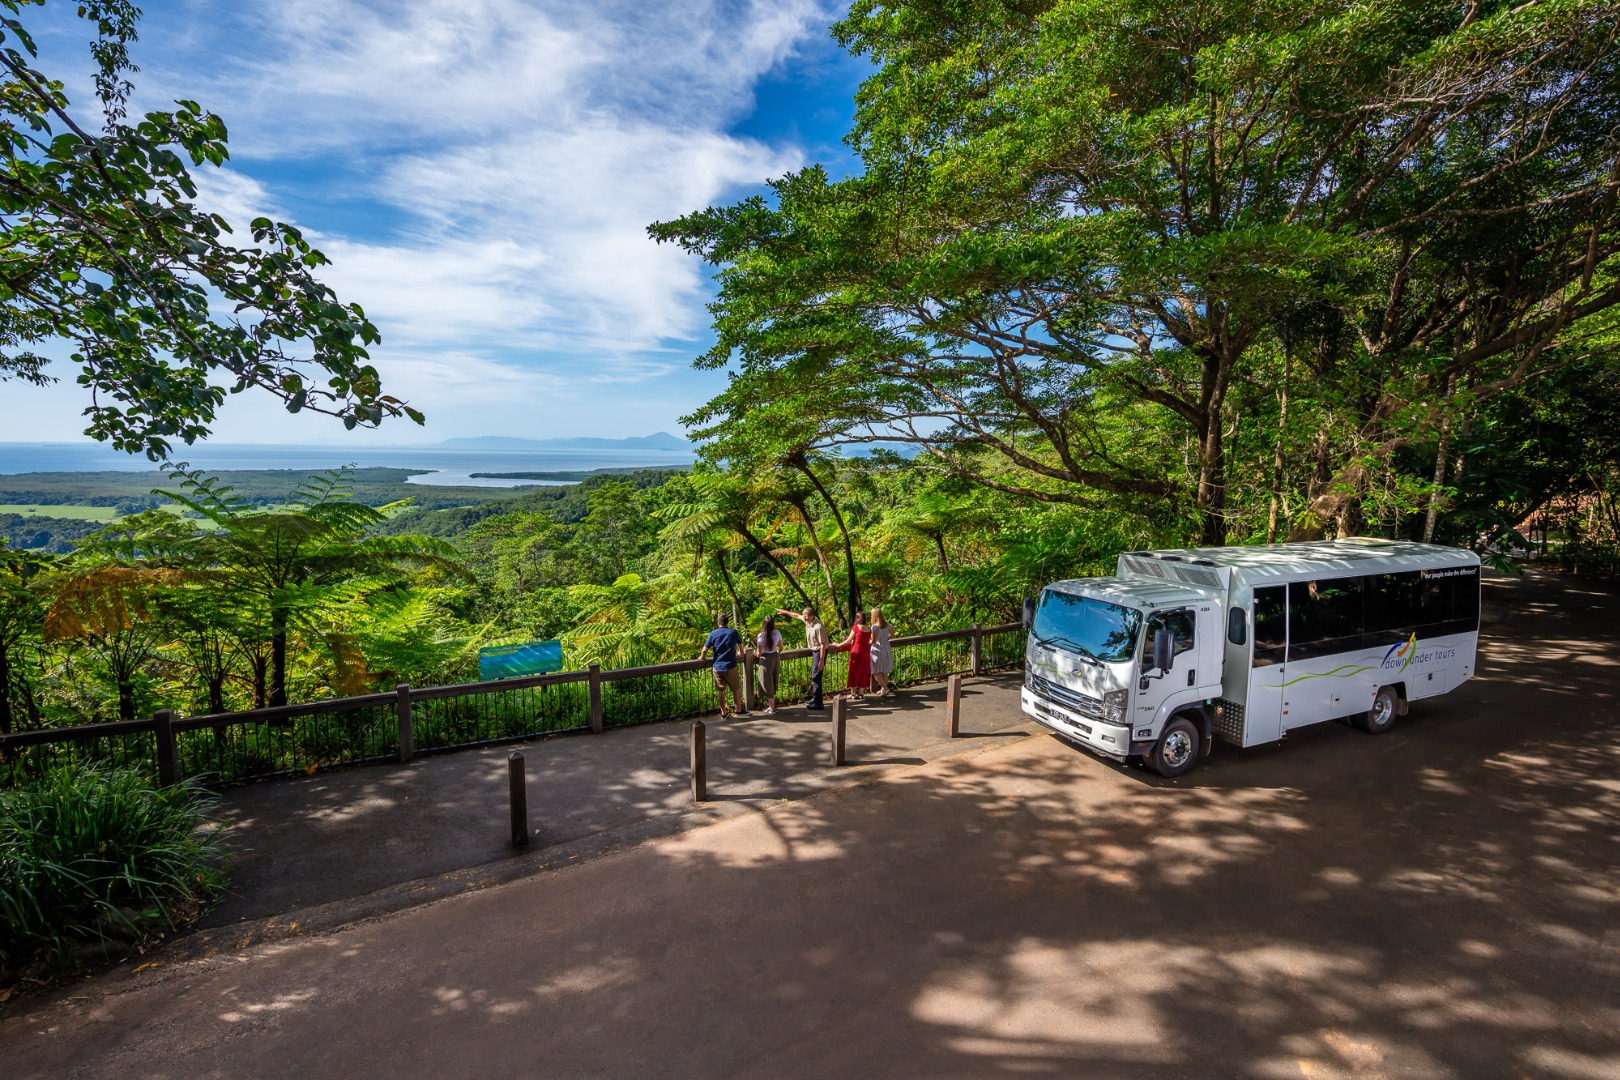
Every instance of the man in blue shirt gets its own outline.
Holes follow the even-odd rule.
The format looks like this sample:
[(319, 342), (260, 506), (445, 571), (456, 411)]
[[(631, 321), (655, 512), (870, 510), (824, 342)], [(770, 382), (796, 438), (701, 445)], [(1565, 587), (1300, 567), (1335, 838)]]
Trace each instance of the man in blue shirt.
[(748, 715), (742, 696), (740, 675), (737, 666), (741, 662), (742, 637), (736, 630), (729, 627), (729, 615), (721, 612), (717, 617), (717, 626), (707, 637), (697, 659), (704, 659), (712, 650), (713, 656), (713, 674), (722, 718), (732, 714), (727, 705), (727, 693), (728, 687), (738, 716)]

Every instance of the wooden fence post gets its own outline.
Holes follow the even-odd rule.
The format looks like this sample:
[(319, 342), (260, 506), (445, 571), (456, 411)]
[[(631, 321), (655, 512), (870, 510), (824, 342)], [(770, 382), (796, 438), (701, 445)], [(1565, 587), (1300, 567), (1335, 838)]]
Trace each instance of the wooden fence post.
[(601, 680), (601, 673), (600, 664), (592, 661), (588, 666), (590, 725), (593, 733), (602, 733), (604, 729), (604, 721), (602, 703)]
[(514, 750), (508, 756), (511, 827), (511, 842), (513, 847), (524, 847), (530, 843), (526, 793), (526, 778), (523, 754)]
[(399, 682), (396, 686), (396, 706), (398, 726), (398, 760), (402, 763), (408, 763), (414, 759), (414, 727), (409, 684)]
[(979, 623), (973, 621), (971, 628), (970, 670), (972, 675), (976, 677), (980, 675), (982, 663), (982, 631)]
[(836, 766), (844, 766), (846, 757), (846, 729), (845, 710), (846, 700), (841, 697), (835, 697), (832, 702), (832, 714), (831, 765)]
[(743, 710), (752, 713), (755, 708), (755, 683), (756, 659), (752, 653), (745, 653), (743, 664)]
[(947, 723), (947, 738), (951, 739), (958, 738), (960, 723), (961, 674), (954, 674), (948, 677), (947, 686), (947, 707), (946, 711)]
[(173, 710), (158, 710), (154, 715), (154, 730), (156, 738), (156, 748), (158, 779), (160, 787), (172, 786), (177, 780), (177, 748), (172, 724), (173, 718)]
[(701, 720), (692, 722), (690, 739), (691, 786), (693, 801), (699, 803), (706, 800), (706, 726)]

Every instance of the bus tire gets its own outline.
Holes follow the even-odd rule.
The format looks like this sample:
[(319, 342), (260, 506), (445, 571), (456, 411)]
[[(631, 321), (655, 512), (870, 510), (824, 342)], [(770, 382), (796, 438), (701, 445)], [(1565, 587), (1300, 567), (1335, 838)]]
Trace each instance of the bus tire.
[(1399, 693), (1392, 686), (1383, 686), (1378, 691), (1368, 712), (1358, 719), (1358, 726), (1369, 733), (1378, 734), (1388, 731), (1393, 725), (1399, 713), (1401, 702)]
[(1151, 751), (1144, 758), (1144, 762), (1162, 777), (1175, 778), (1187, 774), (1199, 761), (1202, 740), (1197, 726), (1184, 716), (1175, 716), (1170, 720), (1160, 738)]

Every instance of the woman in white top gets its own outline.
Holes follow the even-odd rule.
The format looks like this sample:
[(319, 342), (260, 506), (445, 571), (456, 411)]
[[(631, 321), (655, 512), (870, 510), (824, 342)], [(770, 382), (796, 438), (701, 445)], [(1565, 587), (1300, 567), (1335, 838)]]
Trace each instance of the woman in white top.
[(776, 711), (780, 657), (783, 644), (783, 635), (775, 628), (774, 617), (766, 616), (756, 640), (756, 652), (757, 656), (756, 671), (761, 693), (766, 702), (765, 715), (774, 715)]
[(894, 662), (891, 640), (891, 628), (884, 617), (880, 607), (873, 607), (871, 614), (872, 623), (870, 651), (871, 675), (879, 697), (892, 697), (894, 693), (890, 683)]

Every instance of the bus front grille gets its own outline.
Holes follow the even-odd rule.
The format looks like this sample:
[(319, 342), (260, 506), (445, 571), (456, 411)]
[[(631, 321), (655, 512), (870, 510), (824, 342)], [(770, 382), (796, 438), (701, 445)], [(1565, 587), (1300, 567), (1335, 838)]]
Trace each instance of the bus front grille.
[(1104, 717), (1102, 701), (1058, 685), (1038, 675), (1026, 673), (1026, 686), (1036, 695), (1061, 707), (1077, 713), (1099, 719)]

